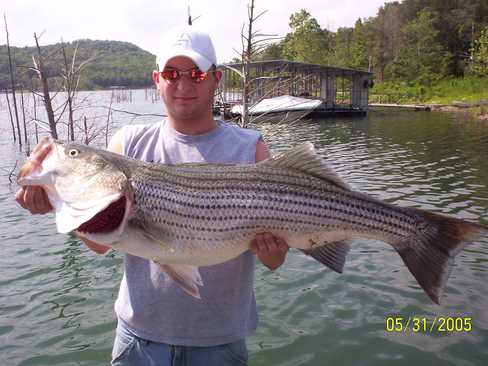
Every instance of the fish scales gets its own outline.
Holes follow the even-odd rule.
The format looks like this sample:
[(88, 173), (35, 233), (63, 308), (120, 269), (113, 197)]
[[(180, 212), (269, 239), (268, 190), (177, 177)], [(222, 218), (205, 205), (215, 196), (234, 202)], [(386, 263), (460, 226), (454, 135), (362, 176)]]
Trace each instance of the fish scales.
[[(158, 215), (173, 215), (173, 220), (165, 220), (162, 224), (166, 230), (173, 233), (178, 240), (198, 240), (198, 232), (211, 233), (220, 233), (215, 237), (216, 243), (234, 236), (236, 232), (246, 231), (249, 236), (267, 229), (278, 230), (286, 237), (293, 237), (293, 232), (304, 230), (312, 232), (328, 227), (333, 228), (335, 221), (348, 224), (351, 230), (359, 232), (372, 229), (391, 235), (398, 236), (398, 230), (403, 228), (404, 236), (413, 233), (413, 227), (401, 224), (414, 221), (409, 215), (399, 210), (394, 217), (382, 205), (376, 205), (356, 194), (351, 202), (351, 194), (343, 189), (315, 178), (292, 172), (288, 174), (265, 171), (258, 166), (251, 170), (243, 171), (243, 167), (211, 166), (211, 170), (207, 171), (208, 165), (192, 165), (177, 171), (165, 170), (144, 170), (134, 175), (133, 181), (141, 195), (141, 201), (136, 200), (142, 205), (151, 192), (155, 193), (152, 198), (161, 203), (156, 206), (151, 205), (147, 210), (150, 219), (157, 221)], [(179, 224), (182, 218), (195, 221), (195, 225)], [(243, 220), (266, 224), (242, 225)], [(175, 233), (186, 228), (187, 235), (179, 236)], [(154, 178), (161, 179), (164, 183), (150, 184)], [(303, 225), (298, 229), (290, 230), (290, 225)], [(238, 216), (233, 216), (232, 212), (239, 212)], [(234, 175), (232, 180), (227, 179), (229, 175)], [(376, 215), (366, 216), (375, 211)], [(304, 188), (310, 192), (303, 194)], [(221, 195), (214, 192), (226, 192)], [(212, 229), (207, 225), (212, 222)], [(295, 184), (291, 186), (290, 179)], [(144, 185), (150, 185), (145, 190)], [(309, 221), (303, 221), (304, 216)]]

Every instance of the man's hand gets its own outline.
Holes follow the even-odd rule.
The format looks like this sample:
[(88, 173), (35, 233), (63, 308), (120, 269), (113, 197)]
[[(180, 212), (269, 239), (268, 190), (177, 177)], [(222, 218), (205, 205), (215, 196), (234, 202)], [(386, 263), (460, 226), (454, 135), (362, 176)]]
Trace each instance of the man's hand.
[[(50, 212), (53, 208), (49, 201), (45, 190), (39, 186), (22, 186), (16, 193), (15, 198), (19, 205), (28, 210), (33, 214), (44, 214)], [(51, 149), (51, 142), (49, 138), (45, 138), (39, 142), (32, 152), (28, 160), (32, 167), (34, 169), (38, 168)]]
[[(261, 262), (271, 270), (275, 270), (284, 263), (287, 252), (289, 248), (286, 242), (282, 238), (275, 236), (270, 233), (261, 233), (256, 235), (254, 239), (251, 242), (250, 250), (257, 255)], [(263, 140), (259, 140), (256, 145), (256, 162), (262, 161), (270, 157), (269, 152)]]
[(287, 244), (282, 238), (275, 236), (270, 233), (259, 233), (255, 237), (251, 242), (250, 250), (257, 255), (261, 262), (271, 270), (274, 270), (281, 266), (285, 260), (287, 252), (289, 248)]

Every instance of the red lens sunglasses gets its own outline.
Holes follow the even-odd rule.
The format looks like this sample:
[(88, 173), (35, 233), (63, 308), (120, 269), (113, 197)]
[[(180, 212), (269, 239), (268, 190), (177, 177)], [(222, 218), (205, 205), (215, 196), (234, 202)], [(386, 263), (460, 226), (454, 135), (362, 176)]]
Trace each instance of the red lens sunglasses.
[(180, 79), (182, 75), (188, 75), (193, 82), (198, 83), (202, 82), (207, 78), (208, 74), (214, 72), (214, 70), (209, 71), (205, 72), (202, 71), (197, 68), (193, 68), (191, 69), (185, 70), (167, 69), (160, 72), (162, 78), (169, 83), (175, 83)]

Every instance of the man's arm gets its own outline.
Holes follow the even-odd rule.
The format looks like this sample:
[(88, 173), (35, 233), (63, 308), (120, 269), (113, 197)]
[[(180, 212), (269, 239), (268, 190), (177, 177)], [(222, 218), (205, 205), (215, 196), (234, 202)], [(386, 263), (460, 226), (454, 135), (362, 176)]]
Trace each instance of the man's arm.
[[(255, 236), (251, 243), (251, 251), (256, 254), (262, 263), (271, 270), (275, 270), (284, 263), (289, 248), (286, 242), (282, 238), (275, 236), (270, 233), (260, 233)], [(259, 140), (256, 146), (256, 162), (264, 160), (270, 157), (269, 152), (265, 144), (262, 140)]]

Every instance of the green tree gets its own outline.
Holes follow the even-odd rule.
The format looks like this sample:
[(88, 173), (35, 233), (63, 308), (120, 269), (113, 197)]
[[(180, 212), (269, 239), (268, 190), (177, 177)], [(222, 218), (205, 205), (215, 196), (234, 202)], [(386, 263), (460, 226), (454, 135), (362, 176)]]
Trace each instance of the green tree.
[(283, 47), (284, 43), (283, 42), (279, 42), (277, 43), (273, 43), (268, 45), (257, 57), (258, 60), (274, 60), (283, 59)]
[(354, 29), (347, 27), (342, 27), (337, 29), (336, 33), (332, 35), (332, 48), (329, 59), (331, 64), (335, 66), (346, 67), (351, 67), (351, 62), (353, 47)]
[(469, 51), (472, 45), (472, 30), (475, 29), (475, 36), (479, 36), (479, 30), (486, 26), (488, 21), (488, 1), (484, 0), (403, 0), (402, 5), (402, 10), (404, 15), (408, 21), (414, 20), (422, 10), (429, 10), (437, 15), (437, 20), (434, 28), (439, 32), (438, 40), (449, 52), (451, 56), (448, 65), (448, 74), (455, 76), (462, 76), (466, 62), (469, 57)]
[(488, 76), (488, 25), (482, 31), (480, 37), (475, 43), (473, 49), (473, 58), (471, 61), (470, 69), (471, 73), (481, 76)]
[(289, 25), (292, 31), (286, 38), (283, 45), (283, 57), (296, 61), (319, 64), (327, 64), (330, 48), (330, 40), (329, 31), (321, 29), (317, 20), (310, 15), (304, 8), (302, 10), (291, 15)]
[(359, 18), (353, 28), (339, 28), (332, 38), (333, 45), (330, 57), (330, 64), (336, 66), (357, 69), (362, 69), (367, 70), (369, 65), (369, 55), (367, 39), (367, 27)]
[(367, 34), (369, 46), (369, 53), (372, 57), (372, 63), (373, 69), (380, 81), (384, 81), (387, 76), (387, 67), (397, 56), (400, 52), (401, 48), (402, 28), (405, 21), (402, 13), (401, 4), (397, 2), (388, 3), (379, 8), (376, 18), (370, 19), (366, 23), (369, 27), (367, 28), (369, 32)]
[(436, 14), (428, 10), (423, 10), (418, 13), (418, 17), (406, 24), (403, 30), (404, 34), (404, 43), (401, 51), (390, 66), (391, 73), (394, 78), (419, 82), (423, 84), (428, 84), (446, 75), (451, 55), (438, 39), (439, 33), (434, 26), (437, 20)]
[(368, 25), (363, 23), (359, 18), (355, 24), (353, 34), (353, 40), (351, 48), (350, 58), (350, 62), (348, 66), (355, 69), (363, 69), (367, 70), (369, 67), (369, 63), (370, 53), (368, 47), (367, 37), (368, 31)]

